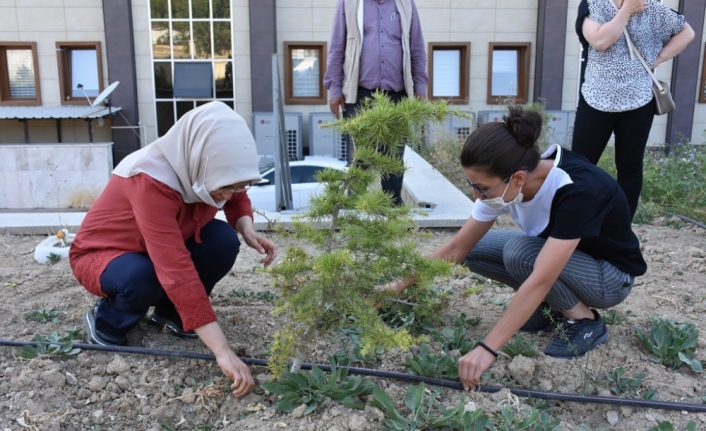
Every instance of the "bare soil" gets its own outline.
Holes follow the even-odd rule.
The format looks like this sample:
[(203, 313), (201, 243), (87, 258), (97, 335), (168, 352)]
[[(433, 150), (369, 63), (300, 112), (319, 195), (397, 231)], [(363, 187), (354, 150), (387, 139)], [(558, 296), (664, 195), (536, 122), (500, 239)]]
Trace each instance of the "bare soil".
[[(331, 402), (308, 416), (277, 413), (273, 407), (278, 397), (259, 388), (240, 401), (222, 390), (227, 383), (214, 361), (87, 351), (68, 357), (46, 356), (31, 360), (16, 359), (20, 348), (0, 346), (0, 430), (279, 430), (334, 431), (376, 430), (382, 428), (383, 413), (373, 407), (359, 412)], [(557, 360), (540, 354), (530, 359), (502, 356), (493, 366), (485, 384), (591, 395), (611, 395), (610, 384), (603, 381), (606, 373), (622, 366), (628, 376), (644, 373), (643, 383), (636, 389), (641, 393), (654, 388), (659, 400), (702, 404), (706, 391), (705, 377), (683, 366), (675, 371), (655, 362), (634, 336), (633, 327), (650, 330), (649, 316), (690, 322), (703, 331), (706, 318), (706, 230), (672, 219), (660, 219), (649, 225), (635, 226), (649, 266), (647, 275), (638, 278), (631, 297), (614, 309), (627, 320), (610, 326), (611, 338), (584, 358), (567, 361)], [(64, 334), (72, 328), (81, 328), (81, 317), (97, 300), (76, 283), (66, 260), (47, 267), (34, 262), (32, 252), (43, 237), (7, 235), (0, 237), (0, 340), (30, 341), (35, 335)], [(242, 356), (266, 359), (268, 346), (280, 323), (270, 313), (272, 305), (265, 296), (237, 297), (232, 292), (270, 292), (270, 276), (257, 270), (259, 257), (245, 246), (230, 275), (218, 284), (211, 299), (226, 335)], [(577, 402), (550, 402), (552, 416), (561, 420), (558, 430), (647, 430), (665, 419), (682, 431), (692, 419), (699, 429), (706, 429), (706, 414)], [(473, 296), (465, 292), (478, 282), (466, 272), (460, 272), (452, 278), (438, 283), (454, 287), (448, 314), (483, 318), (478, 326), (468, 328), (469, 337), (482, 339), (503, 312), (503, 302), (513, 294), (510, 288), (490, 285)], [(180, 340), (143, 323), (129, 334), (130, 344), (147, 348), (209, 353), (200, 340)], [(502, 391), (495, 394), (479, 392), (464, 395), (491, 414), (510, 404), (519, 411), (530, 407), (530, 401)], [(326, 364), (327, 356), (341, 347), (335, 334), (312, 346), (306, 361)], [(372, 381), (387, 391), (402, 411), (406, 389), (412, 382), (376, 379)], [(405, 372), (404, 359), (408, 352), (384, 352), (375, 368)], [(453, 235), (454, 230), (436, 230), (422, 247), (425, 253), (429, 253)], [(40, 310), (60, 311), (55, 321), (43, 323), (26, 319), (25, 314)], [(443, 406), (459, 406), (462, 392), (445, 388), (439, 400)], [(550, 341), (552, 333), (528, 336), (536, 341), (539, 352)], [(695, 358), (706, 359), (706, 336), (701, 332)], [(254, 367), (253, 372), (259, 383), (271, 380), (266, 368)], [(275, 238), (283, 250), (287, 240)]]

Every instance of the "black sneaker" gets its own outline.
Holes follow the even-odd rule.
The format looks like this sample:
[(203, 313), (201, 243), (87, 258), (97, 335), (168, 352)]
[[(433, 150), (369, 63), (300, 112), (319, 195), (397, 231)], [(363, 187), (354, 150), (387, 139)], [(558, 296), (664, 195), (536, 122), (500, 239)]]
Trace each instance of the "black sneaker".
[(197, 339), (199, 338), (195, 331), (185, 331), (178, 325), (174, 322), (166, 318), (160, 316), (153, 312), (148, 317), (148, 323), (154, 326), (160, 327), (165, 329), (167, 333), (181, 338), (190, 339)]
[(557, 323), (563, 321), (563, 315), (559, 312), (552, 310), (546, 302), (542, 302), (539, 306), (526, 322), (520, 329), (519, 332), (532, 333), (549, 330), (555, 327)]
[(84, 315), (83, 319), (86, 341), (91, 344), (104, 345), (108, 346), (111, 345), (117, 345), (122, 346), (127, 345), (127, 339), (124, 337), (116, 337), (99, 332), (96, 328), (95, 313), (100, 301)]
[(598, 312), (592, 309), (594, 316), (594, 320), (588, 319), (575, 320), (571, 319), (564, 319), (563, 323), (557, 326), (557, 333), (554, 338), (544, 350), (545, 354), (552, 357), (568, 359), (582, 356), (609, 338), (609, 332), (604, 321)]

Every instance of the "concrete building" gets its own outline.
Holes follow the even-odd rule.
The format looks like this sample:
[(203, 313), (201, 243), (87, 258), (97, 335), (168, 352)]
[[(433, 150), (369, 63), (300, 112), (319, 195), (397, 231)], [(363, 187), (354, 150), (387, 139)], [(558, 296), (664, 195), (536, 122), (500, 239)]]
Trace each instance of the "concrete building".
[[(272, 55), (277, 51), (286, 113), (301, 114), (299, 137), (304, 155), (310, 152), (309, 114), (328, 114), (327, 94), (321, 83), (336, 0), (0, 0), (0, 182), (0, 208), (27, 208), (80, 205), (77, 197), (90, 192), (87, 185), (98, 187), (106, 182), (111, 168), (126, 155), (162, 135), (185, 111), (213, 99), (225, 101), (250, 123), (254, 113), (272, 112)], [(580, 47), (573, 27), (579, 0), (416, 0), (427, 45), (430, 79), (429, 96), (447, 99), (460, 110), (472, 112), (478, 121), (490, 121), (505, 99), (521, 102), (540, 101), (555, 114), (553, 120), (564, 141), (569, 134), (578, 93)], [(698, 143), (706, 142), (706, 75), (704, 67), (706, 0), (663, 0), (668, 5), (684, 14), (698, 36), (678, 58), (659, 67), (658, 76), (670, 82), (678, 108), (672, 115), (656, 117), (649, 143), (677, 142), (684, 137)], [(110, 111), (104, 101), (93, 107), (96, 97), (116, 81), (120, 82), (109, 97)]]

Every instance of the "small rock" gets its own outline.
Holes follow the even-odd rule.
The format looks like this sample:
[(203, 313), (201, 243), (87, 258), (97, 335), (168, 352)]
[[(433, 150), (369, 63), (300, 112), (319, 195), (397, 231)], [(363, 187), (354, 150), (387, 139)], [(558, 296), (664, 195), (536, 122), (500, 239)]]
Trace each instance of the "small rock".
[(105, 388), (106, 384), (107, 384), (107, 380), (101, 376), (94, 375), (89, 383), (88, 388), (90, 390), (93, 392), (98, 392)]
[(298, 419), (302, 418), (307, 407), (307, 405), (306, 404), (302, 404), (296, 408), (291, 412), (291, 416), (296, 419)]
[(120, 374), (130, 370), (130, 366), (127, 363), (121, 356), (115, 355), (111, 361), (107, 366), (106, 371), (109, 374)]
[(190, 404), (194, 403), (196, 399), (196, 397), (194, 394), (194, 390), (192, 387), (188, 387), (183, 390), (181, 397), (181, 400), (185, 403)]
[(68, 372), (66, 374), (66, 384), (70, 385), (72, 386), (77, 384), (78, 382), (76, 377), (72, 373)]
[(368, 429), (367, 425), (367, 421), (362, 415), (354, 414), (350, 416), (348, 423), (348, 427), (350, 431), (363, 431)]
[(608, 411), (607, 414), (607, 419), (610, 425), (615, 425), (617, 424), (619, 420), (619, 416), (617, 412), (615, 411)]
[(154, 410), (150, 413), (150, 417), (154, 419), (165, 419), (171, 417), (171, 413), (169, 407), (166, 405), (161, 405)]
[(508, 368), (512, 377), (523, 387), (531, 387), (531, 381), (535, 371), (535, 364), (533, 360), (519, 354), (518, 356), (514, 357)]
[(55, 387), (62, 388), (66, 383), (66, 376), (57, 370), (51, 370), (44, 372), (40, 375), (40, 379), (49, 385)]
[(124, 391), (128, 389), (130, 387), (130, 383), (128, 379), (122, 376), (117, 376), (115, 380), (115, 385), (116, 383), (117, 387)]
[(650, 422), (656, 422), (656, 420), (654, 416), (648, 413), (645, 416), (646, 419)]

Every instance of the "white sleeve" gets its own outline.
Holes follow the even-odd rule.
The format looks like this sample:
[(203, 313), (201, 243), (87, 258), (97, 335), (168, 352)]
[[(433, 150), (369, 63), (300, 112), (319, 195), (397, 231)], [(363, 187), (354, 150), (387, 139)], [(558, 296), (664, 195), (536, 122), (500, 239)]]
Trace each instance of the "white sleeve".
[(471, 216), (476, 220), (483, 222), (495, 221), (500, 215), (508, 213), (509, 211), (507, 208), (503, 210), (499, 211), (495, 210), (488, 206), (484, 204), (481, 199), (476, 199), (474, 203), (472, 212)]

